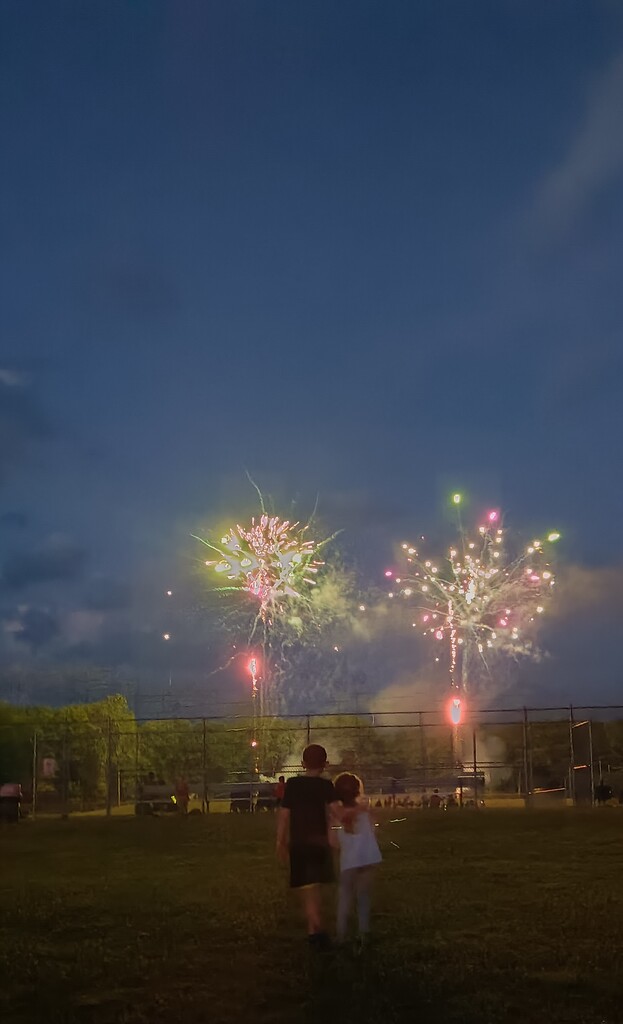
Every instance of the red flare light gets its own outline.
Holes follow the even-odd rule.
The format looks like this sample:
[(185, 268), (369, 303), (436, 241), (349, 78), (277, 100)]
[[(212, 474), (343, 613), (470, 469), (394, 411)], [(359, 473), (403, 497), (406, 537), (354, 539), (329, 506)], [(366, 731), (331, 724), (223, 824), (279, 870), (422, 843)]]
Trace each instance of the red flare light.
[(463, 703), (461, 698), (455, 697), (450, 700), (449, 705), (449, 714), (452, 725), (457, 726), (461, 723), (463, 714)]

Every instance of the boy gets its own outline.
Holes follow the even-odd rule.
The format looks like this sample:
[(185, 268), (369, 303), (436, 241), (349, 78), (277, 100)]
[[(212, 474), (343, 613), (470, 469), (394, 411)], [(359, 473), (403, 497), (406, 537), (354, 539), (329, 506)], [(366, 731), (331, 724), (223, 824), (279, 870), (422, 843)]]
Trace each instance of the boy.
[(277, 857), (286, 864), (289, 852), (290, 871), (290, 887), (300, 890), (310, 946), (325, 949), (329, 941), (322, 922), (322, 903), (320, 886), (334, 881), (333, 861), (329, 833), (330, 822), (337, 817), (337, 798), (332, 782), (321, 777), (327, 763), (326, 749), (317, 744), (311, 744), (303, 752), (303, 765), (306, 774), (288, 779), (279, 813), (277, 831)]

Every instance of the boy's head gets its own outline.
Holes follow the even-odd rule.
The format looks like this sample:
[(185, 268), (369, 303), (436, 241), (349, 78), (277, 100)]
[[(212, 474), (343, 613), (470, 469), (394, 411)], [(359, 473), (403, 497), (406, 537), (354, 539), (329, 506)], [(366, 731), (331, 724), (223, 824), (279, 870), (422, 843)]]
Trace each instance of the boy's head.
[(327, 753), (324, 747), (318, 744), (310, 744), (304, 749), (302, 760), (303, 766), (309, 771), (323, 771), (327, 763)]

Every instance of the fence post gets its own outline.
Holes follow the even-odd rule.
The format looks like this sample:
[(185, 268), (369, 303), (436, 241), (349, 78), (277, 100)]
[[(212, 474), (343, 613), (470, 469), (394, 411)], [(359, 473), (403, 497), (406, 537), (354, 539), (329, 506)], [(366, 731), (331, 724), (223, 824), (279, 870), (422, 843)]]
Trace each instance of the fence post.
[(207, 782), (207, 739), (206, 720), (204, 716), (202, 723), (203, 728), (202, 735), (202, 763), (203, 785), (202, 808), (202, 813), (206, 814), (209, 804), (208, 805)]
[(418, 713), (420, 736), (420, 755), (422, 767), (423, 784), (426, 786), (427, 778), (427, 749), (425, 731), (423, 720), (423, 714), (420, 710)]
[(137, 721), (135, 727), (136, 728), (135, 741), (135, 785), (134, 790), (135, 807), (139, 803), (140, 787), (140, 779), (139, 775), (140, 765), (140, 735), (139, 724)]
[(595, 791), (594, 770), (593, 755), (594, 757), (592, 734), (592, 720), (589, 720), (589, 737), (590, 767), (591, 804), (593, 807), (595, 803)]
[(308, 746), (311, 741), (311, 725), (310, 714), (307, 714), (306, 719), (306, 734), (307, 738), (306, 742)]
[(478, 792), (477, 769), (478, 765), (477, 758), (477, 741), (476, 728), (473, 728), (473, 762), (474, 784), (474, 803), (476, 810), (478, 807)]
[(32, 764), (32, 805), (31, 814), (34, 821), (36, 816), (37, 798), (38, 772), (38, 739), (37, 730), (35, 729), (33, 733), (32, 746), (33, 753)]
[(574, 769), (575, 763), (573, 737), (574, 719), (573, 706), (571, 703), (569, 706), (569, 779), (570, 795), (574, 807), (576, 803), (575, 780), (575, 773)]
[(106, 791), (106, 816), (110, 817), (112, 810), (112, 729), (112, 721), (109, 716), (108, 721), (107, 750)]
[(524, 705), (523, 712), (523, 761), (524, 789), (524, 799), (526, 808), (530, 805), (531, 791), (531, 783), (529, 765), (529, 741), (528, 718), (528, 711)]
[(69, 813), (69, 773), (67, 733), (68, 731), (68, 725), (66, 721), (63, 729), (62, 746), (62, 807), (61, 814), (62, 818), (67, 818)]

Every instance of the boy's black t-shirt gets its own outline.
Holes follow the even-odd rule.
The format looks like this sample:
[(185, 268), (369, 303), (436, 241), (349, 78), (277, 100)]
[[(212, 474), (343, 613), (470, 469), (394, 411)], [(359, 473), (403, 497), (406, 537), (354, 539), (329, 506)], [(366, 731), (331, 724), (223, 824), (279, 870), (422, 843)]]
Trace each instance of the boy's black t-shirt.
[(290, 811), (290, 845), (304, 844), (319, 845), (328, 845), (327, 822), (327, 805), (336, 801), (336, 793), (332, 782), (317, 776), (308, 776), (302, 775), (290, 779), (286, 782), (285, 795), (282, 801), (282, 806)]

